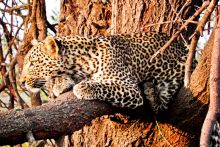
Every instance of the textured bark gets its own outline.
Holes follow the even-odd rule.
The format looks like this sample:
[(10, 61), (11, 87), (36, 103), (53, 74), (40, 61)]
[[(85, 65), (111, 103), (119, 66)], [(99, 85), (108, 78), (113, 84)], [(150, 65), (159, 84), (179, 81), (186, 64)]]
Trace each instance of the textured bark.
[(203, 124), (202, 131), (200, 139), (200, 145), (201, 147), (205, 147), (210, 145), (210, 140), (212, 133), (213, 127), (216, 122), (217, 118), (217, 116), (219, 113), (220, 90), (220, 78), (219, 80), (220, 74), (219, 76), (220, 72), (220, 21), (216, 21), (216, 25), (213, 33), (215, 34), (214, 37), (213, 49), (211, 54), (211, 58), (210, 77), (210, 102), (208, 111), (207, 115)]
[[(62, 127), (61, 131), (55, 131), (51, 132), (46, 129), (41, 133), (42, 130), (33, 129), (34, 125), (24, 131), (33, 130), (34, 134), (48, 138), (76, 131), (71, 136), (71, 146), (171, 146), (190, 146), (194, 147), (199, 145), (199, 139), (201, 127), (207, 111), (209, 95), (209, 82), (210, 54), (212, 46), (212, 38), (210, 41), (206, 46), (197, 68), (193, 74), (191, 79), (192, 83), (189, 89), (182, 88), (174, 100), (170, 107), (169, 112), (158, 118), (154, 119), (147, 108), (139, 112), (134, 112), (137, 116), (125, 124), (112, 121), (107, 117), (102, 117), (94, 119), (90, 125), (84, 126), (87, 123), (77, 123), (78, 128), (66, 125), (66, 119), (69, 123), (73, 123), (73, 118), (69, 119), (61, 110), (62, 115), (56, 115), (56, 120), (42, 113), (48, 107), (48, 112), (54, 108), (47, 105), (30, 110), (23, 110), (20, 114), (31, 111), (38, 116), (36, 118), (47, 118), (48, 121), (53, 120), (52, 128), (56, 129)], [(157, 1), (139, 0), (130, 1), (120, 0), (87, 0), (83, 1), (79, 0), (71, 0), (67, 1), (62, 1), (62, 5), (58, 35), (82, 34), (80, 35), (95, 34), (109, 35), (108, 34), (137, 32), (153, 30), (157, 30), (172, 34), (178, 27), (180, 23), (169, 23), (162, 26), (162, 22), (171, 20), (177, 16), (176, 11), (180, 10), (186, 1), (178, 0), (173, 0), (171, 5), (168, 0)], [(182, 14), (178, 16), (185, 19), (194, 13), (195, 5), (201, 6), (202, 1), (193, 0), (191, 4), (185, 7)], [(77, 111), (71, 111), (69, 115), (78, 115), (77, 118), (86, 118), (86, 113), (82, 114)], [(185, 37), (190, 36), (196, 26), (190, 25), (184, 35)], [(89, 111), (91, 112), (95, 111), (89, 106), (97, 106), (92, 101), (85, 102), (88, 107), (85, 112)], [(116, 111), (115, 108), (101, 104), (96, 107), (104, 106), (104, 109), (112, 110)], [(78, 107), (82, 110), (80, 102), (74, 100), (75, 104), (67, 104)], [(2, 116), (3, 119), (9, 116), (14, 117), (9, 114)], [(41, 119), (36, 119), (40, 124), (44, 124)], [(26, 115), (20, 115), (20, 117), (32, 118)], [(147, 26), (153, 23), (160, 23), (149, 27)], [(26, 120), (21, 120), (19, 124), (21, 125)], [(16, 121), (10, 121), (11, 125)], [(89, 123), (92, 119), (87, 118)], [(3, 121), (0, 118), (0, 125)], [(104, 113), (108, 115), (113, 113)], [(100, 114), (104, 110), (100, 110)], [(2, 124), (10, 124), (5, 122)], [(55, 103), (59, 108), (58, 103)], [(45, 125), (49, 124), (46, 121)]]
[[(60, 22), (58, 30), (59, 35), (63, 35), (78, 34), (82, 35), (95, 34), (100, 34), (104, 35), (125, 33), (138, 32), (153, 30), (162, 31), (171, 34), (176, 31), (181, 24), (182, 24), (179, 19), (185, 20), (194, 14), (197, 6), (201, 6), (202, 2), (201, 0), (198, 1), (194, 0), (184, 8), (180, 14), (177, 14), (186, 2), (181, 0), (160, 0), (155, 1), (147, 0), (135, 0), (131, 1), (123, 0), (83, 0), (85, 1), (77, 0), (70, 0), (66, 1), (62, 0), (61, 5), (61, 9)], [(189, 25), (187, 31), (183, 33), (185, 37), (189, 37), (195, 29), (195, 25)], [(162, 22), (171, 21), (171, 19), (173, 23), (164, 23)], [(174, 23), (173, 19), (177, 19), (176, 23)]]
[[(28, 141), (26, 137), (27, 132), (31, 131), (33, 134), (36, 140), (48, 138), (57, 138), (64, 134), (70, 134), (81, 129), (85, 126), (89, 126), (93, 123), (101, 122), (105, 124), (110, 122), (109, 126), (112, 127), (111, 125), (114, 124), (128, 130), (134, 130), (138, 129), (138, 130), (146, 128), (148, 124), (152, 121), (152, 115), (146, 114), (147, 111), (143, 111), (143, 107), (136, 110), (127, 110), (114, 107), (104, 102), (96, 101), (87, 101), (79, 100), (70, 92), (69, 92), (62, 95), (55, 100), (38, 107), (22, 110), (12, 111), (0, 114), (0, 145), (10, 144), (12, 145)], [(138, 126), (131, 126), (134, 124), (130, 122), (137, 122), (137, 118), (141, 118), (141, 116), (147, 116), (149, 117), (142, 118), (138, 124)], [(103, 130), (99, 130), (100, 126), (91, 126), (95, 129), (93, 132), (100, 131), (104, 133), (105, 129)], [(126, 117), (120, 114), (129, 114), (129, 119), (131, 121), (125, 125), (128, 119), (128, 116)], [(141, 130), (139, 133), (134, 135), (132, 140), (138, 136), (142, 134)], [(104, 140), (99, 142), (105, 143), (108, 138)], [(117, 128), (111, 131), (117, 133)], [(80, 146), (77, 141), (75, 145)], [(95, 141), (96, 138), (89, 138)], [(114, 119), (116, 121), (110, 121), (110, 119)], [(115, 117), (109, 117), (110, 115)], [(111, 139), (109, 136), (109, 142)], [(127, 141), (124, 138), (123, 141)], [(119, 131), (118, 133), (122, 135)], [(77, 138), (73, 138), (77, 140)], [(117, 122), (120, 121), (120, 123)]]
[(44, 105), (35, 108), (22, 110), (12, 111), (5, 113), (0, 114), (0, 145), (8, 144), (12, 144), (12, 145), (24, 142), (28, 140), (26, 138), (27, 132), (31, 131), (34, 135), (35, 139), (56, 138), (63, 134), (69, 134), (81, 128), (85, 125), (89, 125), (94, 118), (99, 117), (105, 114), (113, 114), (113, 110), (111, 106), (102, 102), (96, 101), (81, 101), (76, 99), (72, 93), (66, 93), (59, 98)]

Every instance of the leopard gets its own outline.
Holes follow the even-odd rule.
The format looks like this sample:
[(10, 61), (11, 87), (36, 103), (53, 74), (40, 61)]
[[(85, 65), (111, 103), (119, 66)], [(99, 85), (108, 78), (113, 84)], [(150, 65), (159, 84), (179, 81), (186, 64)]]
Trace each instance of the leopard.
[(45, 89), (48, 91), (49, 98), (55, 99), (56, 98), (62, 94), (66, 92), (71, 91), (71, 90), (75, 84), (75, 83), (70, 76), (66, 75), (62, 75), (64, 76), (60, 76), (50, 80), (45, 83), (44, 88)]
[[(169, 36), (161, 32), (149, 31), (151, 32), (145, 32), (125, 34), (120, 34), (105, 36), (92, 35), (84, 36), (77, 35), (67, 36), (47, 36), (46, 39), (36, 44), (29, 50), (24, 59), (22, 71), (20, 77), (20, 84), (25, 87), (28, 91), (38, 92), (48, 80), (64, 75), (70, 76), (74, 82), (73, 91), (74, 95), (79, 99), (88, 100), (96, 100), (105, 101), (116, 107), (135, 109), (144, 105), (144, 101), (147, 100), (153, 112), (157, 113), (166, 111), (174, 96), (183, 83), (184, 75), (185, 63), (188, 53), (187, 48), (183, 42), (175, 40), (162, 53), (158, 54), (154, 59), (150, 58), (171, 38)], [(149, 81), (152, 83), (158, 93), (156, 97), (152, 97), (148, 98), (148, 94), (145, 95), (141, 87), (146, 87), (147, 84), (143, 85)]]
[(212, 125), (212, 130), (209, 142), (209, 146), (212, 147), (220, 147), (220, 128), (219, 119), (217, 119), (214, 123), (213, 127)]

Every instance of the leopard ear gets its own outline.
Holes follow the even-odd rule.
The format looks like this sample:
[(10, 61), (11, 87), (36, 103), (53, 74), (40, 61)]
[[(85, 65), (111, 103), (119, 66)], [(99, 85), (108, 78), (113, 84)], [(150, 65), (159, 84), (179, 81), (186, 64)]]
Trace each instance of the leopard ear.
[(55, 39), (53, 38), (55, 37), (49, 36), (44, 40), (44, 46), (43, 44), (42, 51), (44, 52), (51, 57), (51, 58), (56, 59), (58, 58), (59, 48), (57, 44)]

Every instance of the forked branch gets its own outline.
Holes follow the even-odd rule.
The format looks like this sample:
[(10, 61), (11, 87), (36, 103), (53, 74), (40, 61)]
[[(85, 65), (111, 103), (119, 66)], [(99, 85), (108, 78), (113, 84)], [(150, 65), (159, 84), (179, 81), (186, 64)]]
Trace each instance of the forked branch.
[(203, 36), (203, 31), (206, 24), (211, 15), (214, 10), (214, 9), (217, 4), (217, 0), (212, 0), (209, 5), (205, 13), (202, 18), (199, 22), (194, 34), (193, 35), (190, 46), (189, 51), (188, 57), (186, 63), (185, 73), (184, 82), (185, 87), (188, 87), (190, 82), (191, 71), (191, 67), (193, 62), (193, 58), (195, 57), (196, 49), (197, 44), (200, 36)]
[(153, 61), (155, 57), (157, 57), (158, 54), (162, 54), (167, 47), (171, 45), (171, 44), (179, 35), (189, 24), (190, 23), (198, 16), (203, 12), (210, 3), (211, 2), (206, 1), (208, 2), (204, 2), (206, 3), (196, 11), (193, 16), (190, 17), (180, 28), (170, 39), (165, 45), (161, 48), (151, 57), (151, 61)]

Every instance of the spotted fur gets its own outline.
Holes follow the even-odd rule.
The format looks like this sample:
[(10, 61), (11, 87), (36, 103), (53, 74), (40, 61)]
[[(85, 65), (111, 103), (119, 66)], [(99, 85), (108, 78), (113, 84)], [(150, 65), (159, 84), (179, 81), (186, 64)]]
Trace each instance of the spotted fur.
[(172, 97), (180, 86), (182, 84), (184, 72), (184, 67), (187, 52), (184, 45), (180, 42), (174, 42), (166, 49), (162, 55), (157, 56), (153, 62), (150, 62), (150, 57), (168, 41), (169, 37), (162, 33), (152, 32), (148, 32), (146, 33), (138, 33), (123, 35), (114, 35), (105, 37), (101, 36), (90, 36), (86, 37), (76, 36), (52, 37), (48, 37), (42, 42), (32, 48), (25, 57), (24, 65), (20, 80), (22, 84), (25, 84), (27, 89), (36, 92), (42, 87), (45, 82), (50, 79), (62, 75), (69, 75), (76, 84), (73, 89), (74, 94), (80, 99), (84, 99), (88, 100), (97, 99), (110, 102), (112, 105), (120, 107), (134, 108), (143, 105), (143, 95), (140, 89), (140, 83), (147, 81), (151, 81), (158, 92), (157, 98), (148, 98), (147, 93), (146, 96), (149, 100), (154, 112), (166, 110)]
[(50, 80), (45, 83), (45, 87), (49, 92), (50, 97), (53, 98), (57, 97), (62, 94), (68, 91), (71, 91), (72, 90), (74, 85), (75, 85), (75, 83), (70, 76), (66, 75), (62, 75), (64, 76), (60, 76)]
[(220, 128), (219, 123), (217, 120), (214, 124), (211, 135), (210, 141), (210, 145), (208, 146), (213, 147), (220, 147)]

